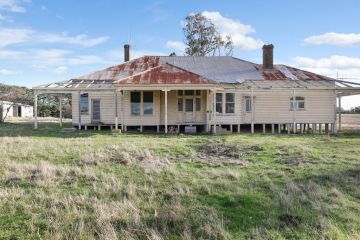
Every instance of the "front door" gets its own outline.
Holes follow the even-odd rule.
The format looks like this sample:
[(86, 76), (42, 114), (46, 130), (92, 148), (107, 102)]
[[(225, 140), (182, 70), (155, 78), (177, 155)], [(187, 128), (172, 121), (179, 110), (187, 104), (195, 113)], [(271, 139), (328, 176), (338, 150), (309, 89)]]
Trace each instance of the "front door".
[(100, 122), (101, 120), (101, 115), (100, 104), (100, 100), (92, 100), (92, 121), (95, 122)]
[(185, 101), (185, 116), (186, 122), (194, 122), (194, 101), (192, 97), (190, 98), (186, 98)]

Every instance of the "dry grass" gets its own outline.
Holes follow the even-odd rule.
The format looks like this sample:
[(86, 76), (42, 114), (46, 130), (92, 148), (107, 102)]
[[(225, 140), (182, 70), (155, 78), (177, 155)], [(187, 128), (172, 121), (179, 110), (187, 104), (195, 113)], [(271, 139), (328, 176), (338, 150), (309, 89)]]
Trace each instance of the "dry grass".
[(356, 135), (336, 137), (239, 135), (170, 137), (139, 135), (120, 135), (116, 137), (102, 131), (65, 134), (50, 125), (36, 132), (23, 125), (25, 133), (13, 135), (14, 124), (7, 128), (0, 128), (0, 149), (2, 154), (0, 160), (0, 239), (295, 239), (357, 239), (360, 234), (360, 174), (359, 153), (360, 138)]

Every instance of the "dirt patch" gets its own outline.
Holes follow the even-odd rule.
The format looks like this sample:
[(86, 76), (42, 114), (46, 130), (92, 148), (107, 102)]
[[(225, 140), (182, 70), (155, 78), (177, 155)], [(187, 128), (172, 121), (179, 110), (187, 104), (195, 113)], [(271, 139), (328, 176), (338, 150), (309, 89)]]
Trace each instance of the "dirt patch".
[(258, 152), (263, 151), (263, 147), (261, 145), (245, 146), (241, 146), (234, 144), (226, 144), (220, 141), (209, 141), (200, 145), (199, 145), (197, 149), (196, 160), (201, 161), (226, 163), (240, 165), (247, 165), (249, 162), (245, 158), (245, 157)]
[(313, 163), (313, 161), (309, 159), (309, 155), (311, 151), (311, 150), (307, 148), (303, 148), (295, 145), (284, 145), (277, 148), (277, 150), (276, 155), (278, 159), (277, 160), (279, 163), (287, 165), (296, 166)]
[(302, 219), (300, 217), (287, 214), (286, 214), (279, 216), (279, 220), (282, 222), (285, 227), (297, 227), (302, 223)]

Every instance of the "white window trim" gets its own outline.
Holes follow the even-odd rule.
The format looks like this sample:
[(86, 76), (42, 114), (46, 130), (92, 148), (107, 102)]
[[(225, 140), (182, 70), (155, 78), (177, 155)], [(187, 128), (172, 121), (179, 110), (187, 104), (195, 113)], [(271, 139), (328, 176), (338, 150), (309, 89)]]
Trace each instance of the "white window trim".
[[(216, 94), (221, 94), (222, 96), (222, 112), (216, 112), (216, 113), (216, 115), (221, 116), (231, 116), (236, 115), (236, 94), (238, 93), (234, 92), (216, 92)], [(234, 103), (234, 113), (226, 113), (226, 93), (233, 93), (234, 95), (234, 102), (230, 102), (230, 103)], [(215, 95), (215, 100), (217, 105), (216, 97)], [(216, 111), (216, 108), (215, 110)]]
[[(202, 103), (202, 98), (203, 94), (202, 90), (192, 90), (194, 91), (194, 95), (185, 95), (185, 90), (177, 90), (176, 92), (177, 96), (177, 100), (176, 104), (177, 112), (180, 113), (186, 113), (186, 99), (193, 99), (193, 111), (194, 113), (198, 113), (202, 111), (203, 110)], [(182, 99), (183, 104), (183, 108), (182, 111), (179, 111), (178, 106), (178, 100), (181, 99)], [(196, 99), (200, 99), (200, 109), (198, 112), (196, 109)], [(196, 91), (200, 91), (200, 95), (196, 95)], [(181, 95), (179, 95), (179, 91), (181, 91), (184, 93)]]
[[(224, 92), (223, 95), (224, 105), (223, 111), (225, 115), (235, 115), (236, 111), (236, 93), (234, 92)], [(226, 104), (229, 103), (233, 103), (234, 105), (234, 112), (232, 113), (226, 113)], [(226, 94), (230, 93), (228, 94), (234, 94), (234, 101), (232, 102), (227, 102), (226, 99)]]
[(81, 111), (81, 106), (80, 108), (80, 115), (89, 115), (91, 110), (90, 109), (90, 105), (91, 101), (90, 94), (88, 93), (81, 93), (80, 96), (79, 101), (80, 107), (81, 105), (81, 96), (85, 94), (87, 94), (88, 98), (87, 96), (88, 100), (88, 105), (87, 112), (83, 112)]
[[(130, 91), (130, 97), (129, 95), (130, 105), (130, 115), (134, 117), (151, 117), (155, 115), (154, 113), (154, 109), (155, 103), (154, 105), (155, 99), (155, 92), (153, 91)], [(144, 102), (143, 93), (146, 92), (153, 92), (153, 109), (152, 114), (144, 114)], [(131, 106), (132, 102), (131, 101), (131, 93), (134, 92), (140, 92), (140, 114), (138, 115), (132, 113)]]
[[(251, 113), (253, 110), (254, 104), (255, 98), (254, 96), (253, 98), (254, 98), (253, 100), (252, 98), (251, 96), (244, 96), (244, 109), (245, 113)], [(247, 100), (250, 100), (250, 111), (247, 110)]]
[[(294, 104), (294, 100), (291, 100), (292, 99), (294, 98), (292, 97), (290, 97), (289, 100), (289, 111), (305, 111), (306, 109), (307, 104), (306, 103), (305, 97), (301, 96), (295, 96), (295, 101), (296, 106), (294, 110), (294, 108), (291, 108), (291, 105), (292, 101), (293, 101), (293, 105)], [(298, 106), (299, 101), (304, 102), (304, 108), (299, 108)], [(296, 98), (297, 98), (300, 97), (304, 99), (305, 100), (296, 100)]]

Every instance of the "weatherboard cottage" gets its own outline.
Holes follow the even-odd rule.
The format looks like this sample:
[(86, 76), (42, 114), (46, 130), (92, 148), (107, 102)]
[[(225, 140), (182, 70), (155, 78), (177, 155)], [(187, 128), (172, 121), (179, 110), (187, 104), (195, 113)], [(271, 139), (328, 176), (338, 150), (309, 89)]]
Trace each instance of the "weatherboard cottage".
[[(121, 64), (68, 80), (35, 87), (35, 113), (37, 113), (37, 95), (42, 94), (72, 94), (72, 123), (79, 129), (109, 127), (126, 131), (133, 129), (141, 131), (167, 132), (236, 132), (247, 131), (252, 133), (259, 131), (276, 133), (287, 132), (337, 132), (337, 97), (341, 101), (341, 96), (360, 94), (360, 84), (342, 81), (284, 65), (273, 65), (273, 45), (263, 45), (263, 64), (258, 64), (228, 56), (199, 57), (183, 56), (146, 56), (130, 60), (130, 45), (125, 45), (125, 62)], [(35, 115), (35, 127), (37, 128), (37, 115)]]

